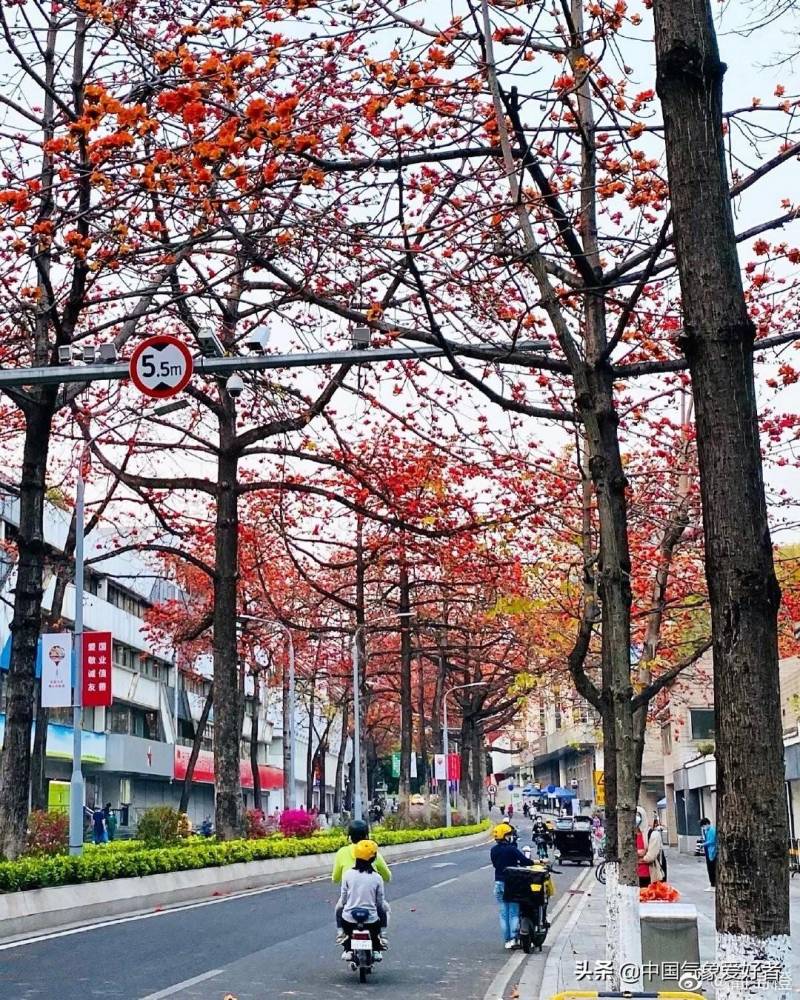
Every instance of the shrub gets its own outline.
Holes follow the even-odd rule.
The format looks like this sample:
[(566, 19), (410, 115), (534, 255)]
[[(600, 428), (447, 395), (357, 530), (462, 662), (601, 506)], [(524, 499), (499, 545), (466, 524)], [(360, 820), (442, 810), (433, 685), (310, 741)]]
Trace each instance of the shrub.
[[(15, 861), (0, 862), (0, 892), (12, 892), (30, 889), (141, 876), (239, 863), (305, 855), (333, 853), (347, 841), (339, 831), (316, 836), (219, 842), (206, 838), (192, 838), (185, 846), (160, 848), (137, 847), (124, 850), (87, 849), (82, 856), (58, 855), (21, 858)], [(491, 825), (487, 822), (476, 826), (422, 831), (401, 830), (397, 831), (374, 830), (373, 838), (382, 846), (447, 839), (481, 832)]]
[(281, 814), (280, 821), (280, 832), (286, 837), (308, 837), (316, 830), (318, 823), (316, 817), (303, 810), (294, 809), (292, 810), (286, 810)]
[(266, 818), (262, 810), (258, 809), (248, 809), (245, 814), (245, 835), (247, 839), (256, 839), (263, 838), (269, 835), (266, 822)]
[(182, 814), (171, 806), (163, 805), (149, 808), (141, 815), (137, 827), (137, 837), (151, 847), (159, 847), (176, 843), (185, 835), (181, 831), (184, 826), (182, 819)]
[(58, 855), (66, 852), (68, 846), (69, 824), (68, 814), (35, 810), (29, 814), (26, 853), (30, 855)]

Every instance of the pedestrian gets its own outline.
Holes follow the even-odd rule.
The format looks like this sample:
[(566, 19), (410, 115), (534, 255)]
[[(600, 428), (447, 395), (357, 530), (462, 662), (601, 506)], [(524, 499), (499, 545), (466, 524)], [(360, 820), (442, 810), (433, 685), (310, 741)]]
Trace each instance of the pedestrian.
[(654, 819), (649, 832), (648, 845), (648, 854), (649, 854), (653, 836), (656, 835), (660, 844), (660, 852), (658, 859), (662, 874), (661, 879), (653, 879), (653, 881), (667, 881), (667, 861), (664, 849), (662, 827), (657, 817)]
[(516, 831), (509, 823), (502, 822), (493, 829), (495, 843), (490, 852), (491, 863), (494, 869), (494, 895), (499, 907), (500, 928), (506, 950), (511, 950), (516, 944), (519, 928), (519, 904), (505, 901), (504, 897), (505, 881), (505, 870), (510, 867), (533, 866), (533, 861), (517, 848), (514, 842)]
[(644, 818), (641, 809), (637, 809), (635, 821), (636, 827), (636, 849), (638, 861), (637, 872), (640, 888), (648, 887), (651, 883), (651, 877), (650, 864), (645, 858), (647, 851), (647, 846), (642, 828)]
[(664, 855), (663, 843), (659, 825), (656, 821), (650, 828), (644, 853), (641, 857), (641, 861), (648, 866), (649, 884), (665, 881), (666, 876), (662, 859)]
[(114, 841), (117, 827), (117, 819), (112, 809), (111, 802), (107, 802), (103, 811), (104, 813), (106, 828), (108, 835), (108, 841)]
[(98, 807), (92, 811), (92, 820), (93, 842), (96, 844), (104, 844), (108, 842), (108, 832), (106, 827), (104, 811)]
[(717, 848), (717, 836), (716, 829), (711, 823), (710, 819), (703, 817), (700, 822), (700, 830), (702, 838), (702, 845), (705, 857), (710, 886), (705, 891), (714, 891), (716, 886)]
[(500, 806), (500, 811), (502, 816), (505, 817), (506, 807), (503, 803)]
[(506, 811), (506, 815), (509, 821), (509, 822), (513, 819), (514, 809), (513, 803), (509, 803)]
[(528, 803), (524, 801), (523, 808), (523, 814), (526, 819), (528, 819), (530, 815), (530, 807)]

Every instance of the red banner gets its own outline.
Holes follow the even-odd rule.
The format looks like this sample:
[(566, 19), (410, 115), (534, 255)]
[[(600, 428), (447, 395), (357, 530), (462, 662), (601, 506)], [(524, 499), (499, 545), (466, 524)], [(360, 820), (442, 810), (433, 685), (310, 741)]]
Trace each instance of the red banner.
[[(197, 783), (214, 784), (215, 777), (213, 752), (201, 750), (196, 761), (192, 780)], [(266, 765), (258, 765), (261, 790), (279, 790), (283, 788), (283, 773), (281, 769)], [(174, 778), (179, 781), (185, 778), (191, 753), (191, 747), (175, 746)], [(242, 788), (253, 789), (253, 779), (251, 766), (249, 762), (240, 760), (240, 772)]]
[(112, 634), (108, 632), (84, 632), (82, 638), (82, 704), (87, 707), (110, 707), (112, 703)]
[(460, 754), (456, 753), (450, 753), (448, 756), (448, 779), (451, 781), (460, 781), (460, 767), (461, 761)]

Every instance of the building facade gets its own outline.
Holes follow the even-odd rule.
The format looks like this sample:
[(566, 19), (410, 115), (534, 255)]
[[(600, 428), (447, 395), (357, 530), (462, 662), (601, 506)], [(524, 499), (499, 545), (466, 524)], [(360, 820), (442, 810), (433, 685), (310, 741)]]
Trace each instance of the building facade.
[[(134, 831), (143, 810), (159, 804), (179, 805), (188, 759), (210, 685), (212, 665), (209, 657), (200, 657), (190, 672), (176, 667), (172, 650), (157, 647), (145, 627), (144, 615), (155, 602), (182, 597), (173, 584), (154, 573), (152, 565), (130, 553), (99, 557), (110, 549), (108, 536), (95, 532), (87, 538), (84, 604), (84, 629), (112, 633), (112, 707), (83, 710), (82, 754), (88, 806), (110, 802), (117, 815), (121, 835)], [(269, 678), (246, 677), (241, 750), (242, 787), (246, 808), (253, 806), (253, 779), (250, 761), (250, 739), (254, 717), (257, 721), (257, 757), (263, 807), (268, 813), (284, 808), (281, 700)], [(0, 735), (1, 740), (5, 717), (5, 675), (9, 662), (11, 606), (16, 571), (11, 554), (18, 523), (18, 504), (12, 492), (0, 490), (0, 597)], [(72, 708), (49, 710), (46, 770), (52, 806), (64, 809), (72, 765)], [(213, 709), (201, 738), (201, 751), (194, 772), (187, 814), (196, 826), (214, 814)], [(325, 754), (325, 766), (317, 771), (313, 802), (323, 808), (333, 806), (335, 770), (342, 730), (330, 726), (330, 751)], [(53, 564), (64, 549), (71, 512), (49, 503), (45, 513), (45, 542)], [(308, 714), (299, 706), (296, 718), (295, 796), (298, 803), (305, 802)], [(64, 630), (70, 630), (75, 617), (75, 589), (68, 585), (62, 615)], [(51, 610), (55, 583), (52, 570), (45, 576), (43, 610)], [(320, 710), (314, 729), (322, 733), (325, 724)]]

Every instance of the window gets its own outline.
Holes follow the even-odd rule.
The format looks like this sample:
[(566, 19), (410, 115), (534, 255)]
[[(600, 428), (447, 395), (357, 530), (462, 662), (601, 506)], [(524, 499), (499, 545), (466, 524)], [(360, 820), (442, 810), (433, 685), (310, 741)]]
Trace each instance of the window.
[(119, 801), (120, 805), (130, 805), (132, 800), (131, 779), (129, 778), (120, 778)]
[(666, 724), (661, 727), (661, 735), (662, 751), (665, 756), (672, 754), (672, 732), (670, 724)]
[(160, 740), (158, 713), (154, 711), (143, 709), (120, 702), (115, 702), (110, 709), (108, 716), (108, 728), (111, 733), (136, 736), (141, 738), (153, 740)]
[(715, 718), (713, 709), (690, 709), (691, 738), (694, 740), (708, 740), (714, 738), (715, 730)]
[(108, 601), (115, 606), (127, 613), (139, 618), (143, 617), (149, 605), (143, 598), (124, 589), (113, 583), (108, 583)]
[(102, 580), (98, 575), (90, 572), (86, 575), (84, 588), (85, 592), (89, 593), (95, 596), (98, 596), (100, 592)]
[(558, 694), (556, 694), (555, 705), (555, 729), (560, 730), (562, 724), (561, 705)]

